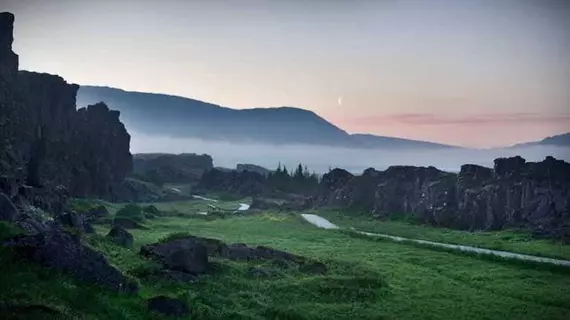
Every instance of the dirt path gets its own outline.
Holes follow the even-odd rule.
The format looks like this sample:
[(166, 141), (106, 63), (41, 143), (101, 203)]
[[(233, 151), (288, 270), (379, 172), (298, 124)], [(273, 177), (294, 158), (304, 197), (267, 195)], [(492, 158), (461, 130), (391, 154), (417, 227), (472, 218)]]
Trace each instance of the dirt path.
[(214, 202), (218, 202), (218, 200), (204, 197), (202, 196), (196, 195), (192, 195), (193, 198), (201, 200), (209, 201)]
[[(501, 257), (519, 260), (528, 261), (551, 264), (570, 267), (570, 260), (565, 260), (555, 259), (529, 255), (521, 254), (505, 251), (487, 249), (468, 246), (451, 244), (415, 239), (392, 236), (391, 235), (374, 233), (359, 231), (352, 228), (351, 229), (358, 233), (372, 237), (379, 237), (388, 239), (399, 242), (403, 242), (403, 241), (430, 245), (436, 247), (446, 248), (459, 251), (481, 253), (479, 254), (493, 255)], [(302, 214), (301, 216), (310, 223), (320, 228), (329, 229), (339, 229), (339, 227), (326, 219), (317, 215), (311, 214)]]

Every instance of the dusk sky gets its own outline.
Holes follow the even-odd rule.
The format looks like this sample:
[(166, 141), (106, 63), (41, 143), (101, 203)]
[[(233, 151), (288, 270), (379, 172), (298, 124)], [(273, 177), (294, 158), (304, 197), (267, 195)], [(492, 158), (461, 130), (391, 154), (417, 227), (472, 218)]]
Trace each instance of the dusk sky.
[(311, 110), (351, 133), (370, 133), (478, 147), (502, 146), (570, 131), (570, 0), (488, 0), (256, 1), (108, 1), (104, 0), (52, 1), (1, 0), (0, 10), (13, 12), (16, 16), (14, 51), (20, 55), (20, 69), (57, 74), (72, 83), (110, 86), (129, 90), (180, 95), (234, 108), (293, 106)]

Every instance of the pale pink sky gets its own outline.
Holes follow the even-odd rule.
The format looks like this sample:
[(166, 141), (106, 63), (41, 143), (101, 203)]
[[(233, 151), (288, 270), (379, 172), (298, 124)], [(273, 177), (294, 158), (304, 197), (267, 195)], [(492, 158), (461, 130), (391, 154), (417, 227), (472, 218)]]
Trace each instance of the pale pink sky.
[(1, 9), (16, 14), (14, 50), (20, 55), (20, 69), (59, 74), (69, 81), (80, 84), (105, 85), (129, 90), (175, 94), (235, 108), (294, 106), (312, 110), (351, 133), (364, 132), (479, 147), (500, 146), (570, 131), (570, 4), (563, 0), (441, 0), (267, 1), (255, 0), (233, 1), (115, 1), (85, 0), (77, 1), (3, 0)]

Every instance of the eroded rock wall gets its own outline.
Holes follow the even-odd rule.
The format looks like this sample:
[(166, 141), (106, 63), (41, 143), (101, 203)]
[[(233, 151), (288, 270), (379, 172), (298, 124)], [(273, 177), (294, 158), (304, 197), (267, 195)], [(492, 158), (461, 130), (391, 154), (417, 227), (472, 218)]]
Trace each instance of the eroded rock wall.
[(396, 166), (383, 171), (369, 169), (359, 176), (351, 176), (334, 170), (323, 177), (320, 196), (317, 202), (322, 205), (331, 205), (356, 208), (370, 212), (381, 217), (399, 213), (412, 215), (419, 221), (433, 225), (472, 230), (496, 230), (508, 227), (519, 228), (530, 228), (537, 234), (569, 240), (570, 234), (570, 164), (550, 157), (540, 162), (527, 162), (521, 157), (495, 159), (494, 169), (473, 165), (463, 165), (459, 174), (447, 173), (431, 167)]
[(125, 176), (132, 169), (132, 157), (129, 151), (130, 137), (119, 119), (119, 112), (110, 110), (103, 102), (76, 111), (76, 94), (79, 86), (68, 83), (59, 76), (18, 70), (18, 56), (12, 51), (14, 16), (9, 13), (0, 13), (0, 176), (6, 189), (1, 191), (5, 193), (14, 194), (14, 185), (23, 185), (38, 189), (44, 189), (42, 193), (62, 186), (67, 188), (71, 196), (92, 196), (112, 198), (113, 186), (120, 184)]

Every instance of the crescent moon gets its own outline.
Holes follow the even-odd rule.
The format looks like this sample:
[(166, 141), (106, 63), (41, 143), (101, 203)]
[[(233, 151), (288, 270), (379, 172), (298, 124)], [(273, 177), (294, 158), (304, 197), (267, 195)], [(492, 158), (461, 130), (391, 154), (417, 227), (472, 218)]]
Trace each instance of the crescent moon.
[(344, 97), (340, 96), (338, 99), (338, 105), (341, 106), (342, 106), (342, 98)]

